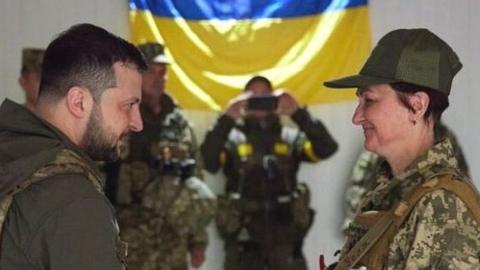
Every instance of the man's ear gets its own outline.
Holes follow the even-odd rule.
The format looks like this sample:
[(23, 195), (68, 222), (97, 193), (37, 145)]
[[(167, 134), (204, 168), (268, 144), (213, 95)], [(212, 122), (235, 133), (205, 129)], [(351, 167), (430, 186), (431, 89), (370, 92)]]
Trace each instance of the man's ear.
[(430, 100), (428, 94), (422, 91), (418, 91), (411, 95), (409, 98), (410, 103), (413, 109), (413, 119), (417, 121), (423, 118), (427, 109), (429, 105)]
[(90, 110), (91, 104), (93, 101), (90, 92), (85, 88), (74, 86), (68, 90), (66, 97), (66, 104), (68, 109), (71, 114), (78, 118), (83, 118), (87, 115)]

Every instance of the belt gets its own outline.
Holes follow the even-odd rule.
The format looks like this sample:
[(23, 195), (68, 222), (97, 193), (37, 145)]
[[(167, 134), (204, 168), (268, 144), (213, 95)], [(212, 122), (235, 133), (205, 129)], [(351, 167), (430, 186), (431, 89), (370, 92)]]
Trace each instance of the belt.
[(265, 199), (251, 199), (241, 198), (241, 195), (238, 193), (230, 193), (228, 197), (232, 200), (239, 200), (243, 210), (249, 212), (253, 212), (262, 210), (267, 211), (272, 210), (282, 205), (289, 204), (292, 202), (292, 195), (280, 195), (273, 198)]

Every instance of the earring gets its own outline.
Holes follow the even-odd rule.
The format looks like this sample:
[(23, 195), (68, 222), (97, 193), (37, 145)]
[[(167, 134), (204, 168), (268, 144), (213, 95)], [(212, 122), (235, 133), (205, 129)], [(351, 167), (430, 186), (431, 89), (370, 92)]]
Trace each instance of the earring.
[(416, 125), (417, 121), (415, 120), (412, 121), (412, 122), (414, 126)]

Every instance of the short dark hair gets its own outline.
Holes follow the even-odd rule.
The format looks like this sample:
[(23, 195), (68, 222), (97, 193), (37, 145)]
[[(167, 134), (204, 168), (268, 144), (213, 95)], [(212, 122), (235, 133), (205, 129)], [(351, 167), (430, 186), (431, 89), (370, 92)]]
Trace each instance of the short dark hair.
[(404, 106), (414, 112), (414, 109), (410, 103), (409, 104), (408, 96), (417, 92), (424, 92), (428, 95), (429, 99), (429, 104), (423, 118), (427, 121), (431, 118), (435, 124), (439, 122), (442, 114), (449, 105), (448, 96), (442, 92), (429, 88), (407, 83), (400, 82), (398, 83), (391, 83), (390, 85), (395, 91), (399, 99)]
[(136, 69), (141, 73), (147, 69), (146, 63), (140, 51), (132, 44), (100, 27), (90, 24), (78, 24), (71, 27), (53, 40), (46, 49), (42, 66), (42, 73), (39, 93), (40, 97), (47, 96), (55, 100), (63, 98), (71, 87), (79, 86), (88, 88), (96, 102), (98, 102), (104, 90), (115, 86), (116, 82), (113, 65), (118, 62), (129, 64), (133, 64)]
[(273, 87), (271, 81), (267, 78), (263, 76), (257, 75), (253, 77), (246, 83), (246, 84), (244, 88), (244, 92), (245, 91), (249, 90), (250, 86), (254, 84), (254, 83), (258, 83), (258, 82), (266, 84), (272, 91), (273, 89)]

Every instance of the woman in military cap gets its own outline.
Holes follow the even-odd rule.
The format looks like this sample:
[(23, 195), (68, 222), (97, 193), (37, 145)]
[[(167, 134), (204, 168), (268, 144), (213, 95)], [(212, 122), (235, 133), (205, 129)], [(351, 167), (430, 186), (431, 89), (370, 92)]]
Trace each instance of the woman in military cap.
[(346, 242), (341, 252), (340, 261), (332, 269), (349, 269), (360, 266), (365, 266), (370, 269), (478, 269), (480, 262), (480, 216), (479, 197), (470, 180), (461, 173), (449, 139), (443, 138), (436, 140), (434, 128), (449, 103), (448, 99), (453, 78), (462, 66), (456, 54), (449, 45), (427, 29), (399, 29), (386, 34), (374, 49), (358, 75), (325, 82), (326, 87), (339, 88), (357, 88), (359, 103), (354, 113), (352, 121), (363, 128), (365, 139), (364, 145), (366, 149), (379, 155), (386, 160), (378, 175), (375, 189), (369, 193), (357, 211), (356, 217), (348, 229)]

